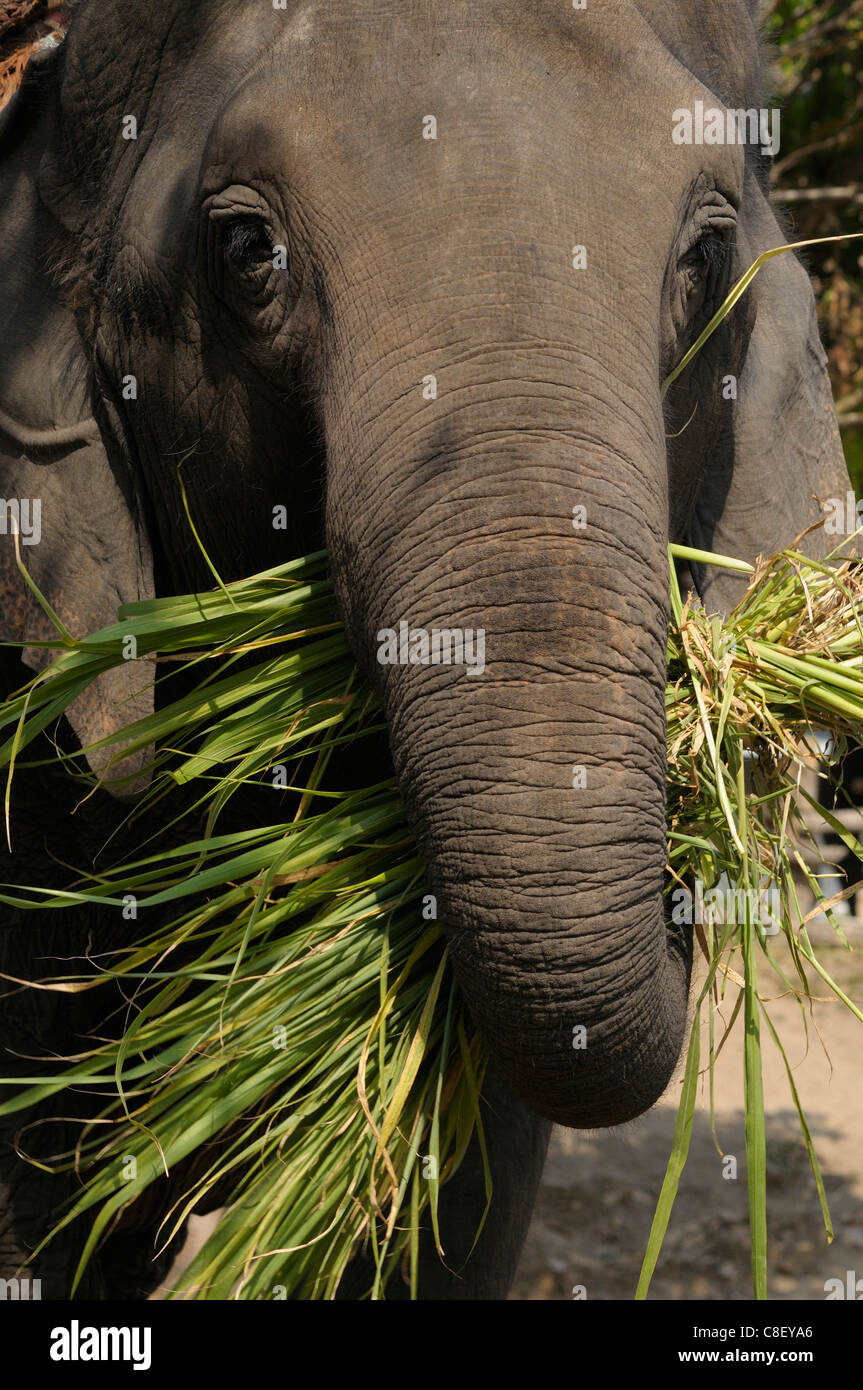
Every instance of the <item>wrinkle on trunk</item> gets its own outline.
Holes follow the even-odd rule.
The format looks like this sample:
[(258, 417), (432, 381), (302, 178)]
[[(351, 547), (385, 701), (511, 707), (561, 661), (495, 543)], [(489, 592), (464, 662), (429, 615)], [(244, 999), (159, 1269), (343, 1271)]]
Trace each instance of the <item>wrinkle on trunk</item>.
[[(535, 1112), (576, 1128), (623, 1123), (648, 1109), (666, 1087), (678, 1057), (686, 1020), (691, 949), (687, 933), (669, 934), (664, 919), (665, 818), (666, 504), (660, 468), (636, 468), (611, 431), (606, 444), (558, 430), (535, 442), (514, 431), (488, 447), (449, 452), (433, 501), (388, 534), (371, 575), (338, 562), (345, 548), (334, 544), (336, 584), (359, 652), (384, 628), (485, 630), (485, 664), (482, 674), (446, 664), (369, 664), (386, 709), (397, 773), (469, 1008), (507, 1083)], [(572, 502), (586, 504), (587, 526), (573, 530)]]

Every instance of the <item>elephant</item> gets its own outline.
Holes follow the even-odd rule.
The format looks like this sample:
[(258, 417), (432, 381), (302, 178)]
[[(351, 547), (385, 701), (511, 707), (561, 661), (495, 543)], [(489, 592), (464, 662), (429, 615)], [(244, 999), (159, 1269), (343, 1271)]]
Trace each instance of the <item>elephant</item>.
[[(693, 942), (664, 912), (668, 541), (754, 560), (799, 538), (822, 555), (821, 500), (848, 485), (808, 272), (793, 252), (772, 259), (691, 363), (662, 390), (738, 276), (762, 252), (788, 240), (767, 198), (771, 151), (753, 127), (720, 142), (679, 139), (681, 110), (761, 111), (771, 79), (754, 0), (533, 0), (409, 0), (383, 7), (370, 1), (79, 0), (63, 46), (35, 56), (0, 128), (0, 303), (0, 486), (5, 504), (39, 501), (39, 536), (0, 534), (4, 694), (45, 666), (53, 626), (20, 575), (17, 554), (66, 628), (78, 634), (113, 623), (119, 603), (213, 586), (183, 507), (221, 578), (236, 579), (325, 545), (349, 644), (384, 707), (388, 750), (467, 1007), (491, 1057), (482, 1097), (494, 1196), (477, 1244), (485, 1188), (476, 1146), (440, 1196), (444, 1265), (423, 1231), (418, 1296), (431, 1300), (503, 1300), (512, 1286), (553, 1123), (587, 1130), (630, 1122), (658, 1101), (673, 1077), (686, 1027)], [(123, 932), (106, 908), (72, 920), (3, 909), (3, 1012), (0, 1075), (20, 1076), (108, 1025), (104, 995), (32, 991), (53, 957), (92, 956)], [(72, 866), (92, 864), (118, 814), (102, 751), (87, 755), (100, 786), (85, 800), (68, 767), (51, 766), (45, 763), (16, 772), (2, 882), (66, 883)], [(2, 1120), (0, 1273), (13, 1274), (44, 1234), (66, 1180), (20, 1161), (20, 1115)], [(146, 1298), (165, 1268), (152, 1249), (166, 1190), (106, 1236), (80, 1287), (86, 1297)], [(79, 696), (50, 739), (72, 755), (154, 707), (152, 669), (132, 660)], [(400, 626), (485, 634), (485, 666), (378, 660), (381, 634)], [(67, 1299), (82, 1237), (74, 1225), (37, 1256), (44, 1297)], [(681, 575), (708, 608), (726, 613), (742, 591), (740, 575), (693, 563)], [(28, 1111), (25, 1132), (57, 1147), (69, 1098)], [(363, 1254), (348, 1268), (339, 1297), (360, 1299), (369, 1283)]]

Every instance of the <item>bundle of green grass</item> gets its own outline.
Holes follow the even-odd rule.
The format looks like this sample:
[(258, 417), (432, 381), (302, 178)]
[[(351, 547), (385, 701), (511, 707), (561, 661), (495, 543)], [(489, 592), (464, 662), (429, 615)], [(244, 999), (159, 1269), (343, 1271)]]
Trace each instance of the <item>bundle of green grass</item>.
[[(122, 661), (130, 634), (169, 692), (158, 712), (115, 735), (119, 756), (155, 746), (152, 780), (144, 801), (170, 810), (181, 787), (183, 809), (151, 852), (64, 892), (6, 889), (2, 900), (43, 912), (73, 913), (96, 901), (129, 918), (128, 944), (101, 962), (85, 988), (120, 981), (129, 1005), (123, 1034), (0, 1092), (0, 1114), (22, 1109), (57, 1090), (90, 1088), (105, 1104), (65, 1161), (81, 1175), (80, 1194), (57, 1225), (91, 1214), (77, 1277), (118, 1212), (166, 1174), (191, 1173), (162, 1226), (167, 1243), (206, 1194), (217, 1192), (225, 1214), (173, 1288), (173, 1295), (206, 1299), (331, 1298), (356, 1252), (371, 1252), (370, 1297), (382, 1298), (392, 1278), (406, 1278), (416, 1293), (419, 1227), (430, 1225), (443, 1260), (438, 1224), (440, 1192), (483, 1127), (478, 1099), (486, 1059), (451, 974), (439, 923), (424, 918), (422, 874), (392, 782), (341, 793), (326, 776), (335, 750), (381, 731), (381, 712), (358, 676), (337, 619), (323, 553), (209, 593), (138, 604), (121, 610), (119, 625), (78, 641), (61, 635), (55, 664), (0, 710), (10, 829), (14, 837), (14, 776), (32, 742), (98, 674)], [(781, 1048), (759, 990), (758, 971), (776, 972), (804, 1007), (813, 974), (863, 1020), (818, 960), (796, 895), (801, 873), (841, 936), (840, 925), (799, 848), (803, 834), (801, 772), (812, 760), (815, 733), (829, 732), (836, 752), (863, 739), (863, 573), (847, 561), (821, 565), (788, 551), (762, 564), (726, 625), (710, 618), (673, 585), (667, 693), (669, 892), (697, 880), (771, 891), (781, 938), (772, 937), (753, 910), (737, 925), (704, 919), (695, 929), (707, 963), (692, 1022), (675, 1141), (644, 1262), (639, 1296), (646, 1296), (686, 1156), (702, 1068), (701, 1018), (707, 1013), (710, 1081), (724, 996), (731, 997), (729, 1029), (741, 1014), (745, 1027), (746, 1142), (755, 1294), (766, 1296), (765, 1142), (760, 1049), (761, 1021)], [(276, 824), (225, 828), (225, 811), (239, 790), (275, 784), (293, 795), (290, 817)], [(824, 1185), (789, 1066), (788, 1075), (830, 1236)], [(197, 678), (172, 700), (170, 679), (180, 657)], [(771, 945), (785, 938), (797, 976), (789, 980)], [(858, 856), (862, 848), (831, 812), (827, 823)], [(83, 984), (72, 968), (47, 981), (62, 989)]]

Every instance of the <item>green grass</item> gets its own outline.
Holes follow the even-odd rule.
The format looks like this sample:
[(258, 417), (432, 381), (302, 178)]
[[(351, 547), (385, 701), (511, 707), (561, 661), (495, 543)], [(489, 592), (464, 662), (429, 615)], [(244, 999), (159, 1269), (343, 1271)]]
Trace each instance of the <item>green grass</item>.
[[(668, 811), (669, 867), (678, 885), (698, 879), (709, 888), (724, 880), (745, 890), (773, 884), (780, 904), (775, 922), (766, 921), (757, 899), (744, 898), (742, 920), (706, 920), (694, 930), (708, 970), (696, 1000), (672, 1150), (644, 1259), (636, 1297), (645, 1298), (658, 1260), (686, 1158), (696, 1110), (703, 1022), (707, 1014), (709, 1047), (706, 1068), (714, 1139), (714, 1063), (725, 1038), (740, 1017), (744, 1031), (743, 1099), (754, 1297), (767, 1298), (766, 1152), (762, 1057), (763, 1030), (781, 1054), (819, 1197), (827, 1239), (834, 1237), (826, 1194), (810, 1132), (784, 1048), (758, 985), (760, 972), (771, 972), (782, 992), (798, 1000), (804, 1031), (820, 980), (863, 1023), (863, 1013), (832, 978), (812, 945), (806, 925), (824, 912), (845, 949), (848, 945), (833, 908), (853, 890), (840, 885), (828, 900), (800, 851), (812, 837), (800, 812), (807, 805), (860, 858), (863, 848), (830, 811), (822, 809), (800, 784), (804, 773), (822, 759), (812, 734), (822, 728), (835, 735), (834, 761), (863, 735), (863, 579), (858, 568), (848, 562), (821, 566), (792, 551), (763, 563), (743, 599), (725, 625), (682, 598), (672, 574), (672, 622), (666, 703), (669, 753)], [(790, 952), (794, 972), (790, 977), (771, 945), (779, 927)], [(807, 882), (817, 905), (805, 913), (799, 904), (798, 883)], [(728, 999), (729, 1023), (724, 1026), (720, 1011)]]
[[(118, 660), (128, 634), (166, 687), (180, 653), (197, 667), (197, 685), (114, 737), (117, 745), (156, 749), (146, 804), (169, 809), (168, 793), (185, 787), (188, 798), (167, 845), (62, 892), (23, 887), (4, 891), (3, 900), (47, 912), (73, 912), (93, 900), (120, 912), (131, 893), (139, 911), (128, 941), (84, 987), (121, 980), (129, 1005), (122, 1038), (49, 1065), (24, 1087), (7, 1081), (1, 1112), (13, 1112), (59, 1089), (93, 1088), (106, 1102), (64, 1163), (81, 1175), (81, 1193), (60, 1224), (89, 1211), (91, 1223), (78, 1274), (117, 1213), (163, 1176), (196, 1161), (163, 1224), (166, 1241), (205, 1194), (217, 1190), (228, 1211), (175, 1288), (203, 1298), (332, 1297), (350, 1257), (365, 1243), (375, 1262), (368, 1293), (379, 1298), (393, 1276), (416, 1282), (418, 1228), (424, 1218), (437, 1230), (438, 1194), (481, 1126), (477, 1098), (486, 1056), (462, 1009), (437, 922), (424, 918), (422, 877), (395, 788), (388, 782), (343, 794), (323, 786), (333, 752), (382, 728), (375, 697), (359, 681), (335, 614), (321, 554), (212, 593), (132, 605), (115, 627), (79, 641), (64, 636), (56, 664), (0, 710), (0, 761), (8, 767), (7, 792), (28, 746), (89, 680)], [(817, 958), (796, 902), (801, 826), (795, 791), (809, 729), (828, 727), (840, 742), (863, 734), (863, 644), (858, 616), (862, 581), (851, 565), (818, 566), (790, 552), (765, 566), (725, 627), (682, 598), (673, 579), (666, 705), (669, 753), (668, 830), (670, 882), (757, 885), (769, 877), (782, 893), (781, 924), (795, 968), (789, 979), (758, 919), (694, 928), (709, 968), (696, 1002), (673, 1149), (643, 1268), (638, 1297), (646, 1295), (686, 1158), (701, 1075), (711, 1086), (719, 1011), (726, 1000), (745, 1029), (744, 1092), (754, 1291), (766, 1296), (765, 1152), (761, 1052), (764, 1035), (781, 1047), (758, 988), (760, 973), (772, 973), (800, 1002), (803, 1025), (814, 978), (862, 1017)], [(232, 795), (248, 783), (270, 786), (273, 765), (287, 768), (297, 806), (289, 821), (224, 831), (220, 823)], [(829, 1213), (815, 1154), (789, 1069), (788, 1075), (829, 1234)], [(83, 987), (72, 969), (51, 977), (56, 988)], [(702, 1063), (700, 1025), (706, 1014), (711, 1045)]]
[[(345, 796), (319, 790), (329, 757), (344, 740), (358, 741), (381, 726), (372, 694), (359, 687), (334, 611), (322, 557), (316, 556), (214, 594), (134, 606), (115, 628), (64, 651), (48, 680), (38, 680), (0, 715), (9, 736), (0, 754), (7, 764), (90, 677), (114, 660), (123, 638), (133, 632), (141, 659), (187, 653), (200, 662), (200, 686), (120, 735), (136, 747), (159, 746), (147, 801), (156, 804), (178, 783), (197, 792), (179, 827), (201, 823), (197, 836), (64, 893), (6, 892), (5, 901), (64, 912), (94, 900), (121, 912), (128, 894), (135, 895), (139, 923), (159, 920), (157, 929), (131, 928), (129, 949), (99, 964), (125, 985), (130, 1004), (124, 1036), (45, 1073), (0, 1107), (5, 1112), (72, 1085), (111, 1094), (99, 1123), (86, 1128), (73, 1161), (86, 1185), (62, 1224), (91, 1209), (95, 1215), (78, 1273), (115, 1214), (183, 1160), (221, 1142), (164, 1222), (166, 1240), (215, 1183), (228, 1184), (231, 1209), (179, 1285), (209, 1298), (330, 1297), (352, 1252), (368, 1240), (378, 1270), (370, 1290), (377, 1297), (399, 1264), (416, 1280), (416, 1226), (427, 1208), (436, 1231), (438, 1192), (480, 1124), (476, 1100), (485, 1062), (452, 982), (437, 922), (423, 920), (420, 874), (397, 794), (388, 782)], [(303, 784), (291, 821), (219, 834), (219, 817), (238, 787), (263, 780), (276, 763)], [(53, 983), (75, 986), (74, 974)]]

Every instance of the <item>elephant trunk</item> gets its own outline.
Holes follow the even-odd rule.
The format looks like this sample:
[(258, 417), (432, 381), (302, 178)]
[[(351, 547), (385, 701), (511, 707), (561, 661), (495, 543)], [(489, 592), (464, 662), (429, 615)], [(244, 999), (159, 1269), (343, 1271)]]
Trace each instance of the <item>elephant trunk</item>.
[[(691, 948), (687, 932), (666, 926), (662, 897), (666, 853), (664, 700), (667, 626), (667, 490), (660, 414), (647, 411), (648, 425), (555, 423), (555, 411), (543, 402), (544, 427), (514, 427), (511, 401), (497, 399), (495, 429), (474, 402), (469, 444), (413, 430), (408, 443), (394, 436), (377, 463), (388, 475), (385, 485), (371, 466), (358, 472), (378, 501), (375, 509), (354, 492), (349, 505), (338, 487), (338, 451), (331, 476), (329, 536), (340, 600), (357, 652), (378, 648), (369, 669), (384, 701), (398, 778), (469, 1010), (507, 1082), (537, 1113), (579, 1129), (622, 1123), (642, 1113), (662, 1094), (677, 1061), (686, 1020)], [(435, 662), (435, 630), (462, 633), (465, 663)], [(357, 530), (357, 516), (374, 517), (373, 535)]]

